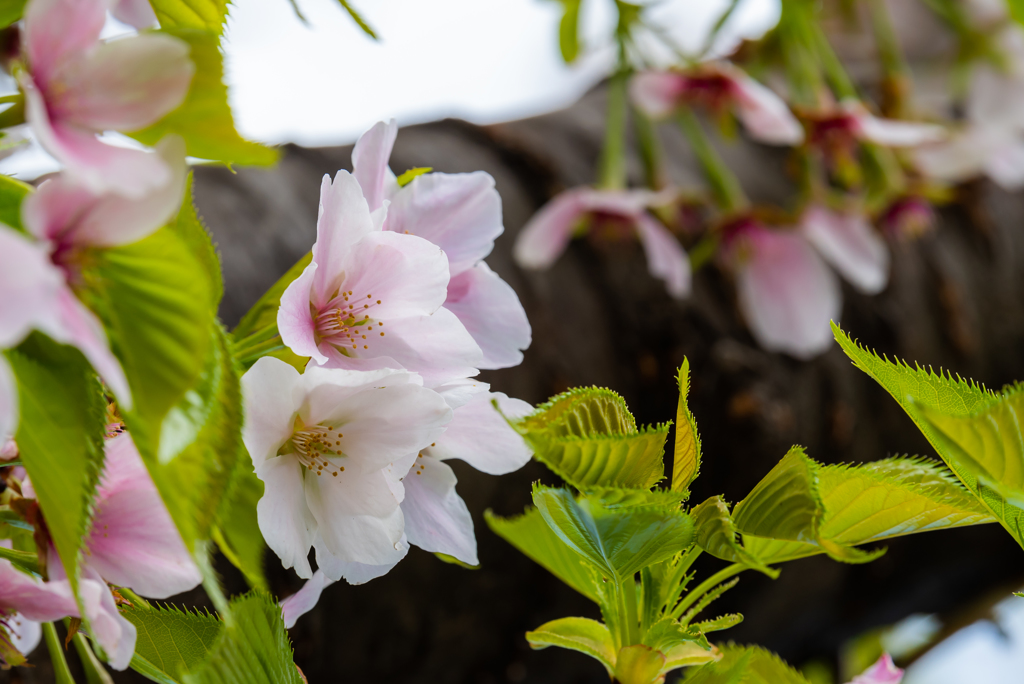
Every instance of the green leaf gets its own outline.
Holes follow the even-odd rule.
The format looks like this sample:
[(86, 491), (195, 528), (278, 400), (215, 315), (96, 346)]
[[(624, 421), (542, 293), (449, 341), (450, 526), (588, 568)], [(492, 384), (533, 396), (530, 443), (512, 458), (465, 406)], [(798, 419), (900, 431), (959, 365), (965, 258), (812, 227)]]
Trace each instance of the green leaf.
[(231, 601), (231, 611), (235, 618), (233, 624), (225, 627), (216, 643), (202, 664), (183, 677), (183, 684), (303, 684), (301, 675), (294, 663), (292, 650), (284, 625), (280, 607), (269, 594), (255, 591)]
[(666, 663), (666, 656), (659, 651), (648, 646), (640, 644), (622, 647), (618, 653), (614, 676), (614, 680), (620, 684), (655, 684), (663, 680), (661, 676)]
[(256, 507), (264, 492), (264, 486), (253, 470), (251, 460), (247, 452), (241, 452), (238, 457), (229, 492), (218, 515), (218, 521), (213, 537), (220, 549), (232, 564), (242, 572), (250, 586), (255, 589), (268, 590), (264, 568), (264, 558), (267, 547), (259, 528)]
[(737, 529), (745, 535), (750, 535), (815, 543), (818, 537), (818, 525), (823, 509), (818, 491), (818, 464), (808, 458), (801, 447), (793, 447), (779, 463), (755, 487), (747, 497), (736, 505), (732, 515)]
[(49, 532), (77, 598), (82, 541), (89, 533), (96, 488), (102, 471), (105, 404), (100, 387), (90, 366), (77, 349), (57, 344), (39, 333), (33, 333), (17, 348), (6, 352), (17, 381), (21, 416), (16, 437), (21, 459), (31, 480)]
[(732, 589), (739, 581), (738, 577), (729, 581), (718, 584), (700, 596), (697, 602), (679, 618), (682, 624), (687, 625), (698, 615), (726, 592)]
[(7, 175), (0, 175), (0, 223), (20, 231), (24, 231), (21, 221), (21, 205), (23, 200), (32, 191), (32, 187)]
[(643, 638), (643, 644), (662, 652), (666, 652), (685, 642), (696, 642), (706, 650), (711, 650), (710, 646), (699, 629), (682, 625), (671, 617), (666, 617), (653, 624)]
[(379, 39), (376, 33), (355, 9), (348, 0), (338, 0), (339, 3), (361, 30), (370, 37), (375, 40), (379, 40)]
[(774, 579), (778, 577), (779, 571), (768, 567), (764, 561), (739, 544), (736, 537), (737, 532), (726, 502), (719, 495), (708, 499), (697, 506), (691, 511), (696, 533), (696, 542), (703, 550), (717, 558), (734, 563), (740, 563), (765, 574)]
[(548, 622), (525, 635), (530, 647), (537, 650), (553, 646), (574, 650), (585, 654), (601, 662), (611, 676), (614, 671), (616, 656), (611, 635), (607, 626), (594, 620), (580, 617), (567, 617)]
[(21, 551), (0, 546), (0, 559), (7, 560), (20, 569), (30, 573), (39, 574), (39, 570), (38, 553), (26, 551)]
[(564, 12), (559, 25), (559, 44), (562, 57), (567, 64), (575, 61), (579, 53), (579, 33), (578, 29), (581, 0), (561, 0), (564, 7)]
[(237, 345), (246, 338), (264, 331), (272, 325), (276, 335), (277, 315), (281, 297), (287, 288), (305, 269), (312, 262), (312, 252), (309, 252), (291, 267), (250, 309), (242, 318), (232, 333)]
[(688, 359), (684, 359), (683, 363), (678, 372), (677, 379), (679, 390), (679, 397), (677, 409), (672, 490), (681, 492), (686, 491), (692, 481), (698, 476), (701, 462), (701, 443), (695, 420), (688, 407), (687, 401), (689, 389), (689, 368)]
[(151, 5), (162, 27), (166, 29), (179, 28), (205, 29), (216, 34), (222, 33), (228, 9), (228, 0), (150, 0)]
[(533, 495), (534, 503), (547, 523), (563, 542), (578, 553), (607, 578), (613, 578), (620, 583), (644, 567), (672, 557), (691, 543), (693, 536), (693, 523), (684, 512), (676, 510), (639, 509), (623, 512), (605, 511), (586, 502), (578, 503), (567, 489), (556, 489), (535, 485)]
[(584, 564), (577, 553), (565, 545), (545, 521), (538, 510), (530, 508), (523, 515), (513, 518), (503, 518), (493, 514), (491, 510), (485, 511), (484, 517), (491, 530), (514, 546), (521, 552), (557, 577), (562, 581), (594, 602), (598, 602), (599, 598), (594, 575)]
[(708, 664), (702, 667), (685, 680), (687, 684), (811, 684), (806, 678), (771, 652), (756, 646), (739, 646), (731, 643), (721, 648), (723, 658), (717, 662)]
[(189, 249), (204, 272), (210, 285), (210, 298), (211, 310), (216, 311), (223, 296), (224, 289), (220, 259), (210, 233), (196, 209), (193, 197), (194, 179), (191, 171), (187, 180), (185, 193), (179, 213), (170, 227)]
[(400, 187), (404, 187), (410, 183), (416, 178), (433, 170), (432, 167), (417, 167), (409, 169), (397, 177), (396, 181)]
[(648, 489), (662, 479), (664, 472), (663, 455), (669, 424), (638, 429), (622, 398), (611, 390), (595, 388), (579, 388), (555, 397), (528, 416), (516, 422), (516, 427), (534, 450), (534, 455), (566, 481), (582, 491), (597, 487)]
[(180, 684), (185, 673), (203, 664), (213, 649), (224, 628), (224, 623), (217, 617), (204, 612), (183, 610), (168, 605), (163, 607), (144, 608), (140, 607), (122, 608), (120, 613), (136, 627), (137, 635), (135, 651), (131, 663), (133, 669), (155, 681), (167, 684)]
[(5, 28), (21, 19), (28, 0), (0, 0), (0, 28)]
[(180, 28), (166, 28), (163, 32), (186, 42), (190, 48), (190, 58), (197, 69), (183, 104), (150, 127), (127, 134), (147, 145), (154, 145), (167, 134), (178, 134), (185, 140), (187, 154), (198, 158), (247, 165), (267, 166), (275, 164), (280, 154), (277, 150), (243, 139), (236, 130), (228, 99), (227, 88), (223, 81), (223, 56), (219, 48), (219, 37), (217, 33), (194, 26), (182, 24)]
[(744, 620), (742, 614), (726, 614), (710, 620), (693, 623), (693, 627), (698, 629), (705, 634), (716, 631), (720, 631), (731, 628), (739, 624)]

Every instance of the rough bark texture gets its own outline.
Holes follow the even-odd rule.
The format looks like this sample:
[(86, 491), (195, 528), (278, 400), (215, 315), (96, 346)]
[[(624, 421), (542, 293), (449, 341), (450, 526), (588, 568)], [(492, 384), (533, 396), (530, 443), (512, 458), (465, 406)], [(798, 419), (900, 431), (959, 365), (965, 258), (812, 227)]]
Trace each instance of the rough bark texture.
[[(892, 454), (930, 454), (930, 448), (893, 400), (869, 378), (853, 368), (837, 346), (811, 363), (764, 352), (754, 343), (738, 315), (729, 278), (712, 265), (697, 274), (692, 298), (676, 303), (648, 273), (639, 246), (629, 242), (606, 246), (577, 241), (549, 272), (524, 273), (511, 262), (512, 241), (527, 219), (559, 189), (592, 182), (603, 122), (603, 94), (599, 89), (570, 109), (530, 120), (483, 128), (452, 120), (401, 130), (391, 164), (398, 171), (425, 165), (446, 173), (483, 169), (494, 176), (503, 200), (506, 231), (487, 262), (517, 289), (533, 325), (534, 342), (519, 368), (483, 374), (497, 389), (535, 403), (570, 386), (600, 384), (622, 392), (641, 423), (672, 419), (677, 395), (673, 371), (687, 355), (693, 370), (691, 404), (702, 433), (705, 459), (692, 502), (720, 493), (733, 502), (743, 497), (794, 443), (804, 445), (811, 456), (826, 463), (871, 461)], [(496, 479), (456, 464), (460, 491), (474, 515), (483, 568), (467, 571), (415, 550), (392, 573), (365, 586), (337, 585), (327, 590), (319, 606), (292, 630), (297, 660), (311, 683), (608, 682), (600, 665), (582, 655), (555, 649), (531, 653), (522, 634), (548, 620), (573, 614), (598, 617), (597, 609), (491, 533), (482, 522), (484, 509), (515, 515), (528, 504), (531, 481), (556, 479), (535, 462), (517, 473)], [(842, 325), (869, 347), (976, 379), (996, 388), (1024, 375), (1024, 199), (980, 182), (964, 190), (962, 203), (943, 211), (936, 232), (913, 244), (894, 246), (893, 280), (884, 294), (866, 298), (846, 287)], [(714, 606), (715, 612), (744, 612), (747, 620), (722, 638), (764, 644), (797, 665), (812, 657), (832, 658), (845, 639), (913, 612), (939, 612), (951, 618), (989, 592), (1006, 590), (1024, 580), (1021, 549), (1000, 528), (988, 526), (894, 540), (884, 558), (865, 566), (845, 566), (820, 558), (789, 563), (776, 582), (751, 574)], [(269, 285), (309, 249), (314, 239), (320, 178), (349, 165), (350, 148), (303, 149), (289, 145), (279, 166), (270, 170), (199, 168), (196, 172), (196, 201), (222, 251), (227, 291), (221, 315), (232, 325)], [(754, 201), (785, 203), (792, 199), (783, 151), (737, 142), (721, 149)], [(683, 187), (699, 186), (695, 163), (677, 130), (662, 130), (672, 180)], [(300, 586), (270, 554), (266, 560), (275, 592), (284, 596)], [(49, 681), (43, 657), (39, 668), (14, 675), (24, 682)], [(705, 575), (722, 565), (704, 558), (697, 567)], [(233, 590), (244, 589), (236, 572), (224, 568)], [(129, 672), (116, 681), (142, 681)]]

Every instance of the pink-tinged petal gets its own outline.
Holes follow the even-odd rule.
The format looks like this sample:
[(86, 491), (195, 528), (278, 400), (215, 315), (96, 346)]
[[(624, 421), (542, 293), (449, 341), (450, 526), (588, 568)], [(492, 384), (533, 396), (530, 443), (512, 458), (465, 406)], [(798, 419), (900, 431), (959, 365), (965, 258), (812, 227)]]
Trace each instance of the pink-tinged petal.
[(336, 578), (335, 580), (328, 579), (329, 583), (343, 578), (348, 584), (355, 585), (363, 584), (387, 574), (392, 569), (407, 555), (410, 546), (404, 535), (398, 543), (399, 548), (398, 557), (391, 562), (385, 564), (377, 565), (345, 561), (330, 554), (323, 545), (322, 540), (316, 544), (318, 565), (328, 578)]
[(189, 57), (189, 45), (181, 40), (164, 34), (145, 34), (102, 43), (83, 59), (64, 65), (57, 73), (62, 87), (46, 93), (51, 118), (94, 131), (134, 131), (150, 126), (180, 105), (188, 92), (195, 68)]
[[(532, 412), (533, 407), (526, 402), (508, 397), (504, 394), (484, 391), (476, 395), (464, 405), (454, 410), (452, 419), (444, 433), (431, 448), (424, 450), (425, 454), (441, 460), (458, 459), (465, 461), (476, 469), (492, 475), (502, 475), (517, 470), (530, 460), (532, 452), (523, 439), (508, 423), (506, 418), (511, 419), (522, 417)], [(492, 401), (497, 401), (500, 412), (493, 406)]]
[(352, 154), (353, 174), (360, 186), (371, 211), (378, 210), (386, 198), (386, 186), (395, 181), (388, 165), (388, 161), (394, 145), (398, 130), (396, 121), (392, 119), (387, 122), (379, 122), (362, 134), (354, 146)]
[(8, 560), (0, 560), (0, 612), (7, 613), (17, 612), (27, 619), (38, 621), (52, 621), (65, 617), (78, 615), (78, 609), (68, 582), (56, 580), (47, 582), (29, 575), (17, 569)]
[(267, 459), (256, 470), (257, 476), (266, 484), (264, 495), (257, 504), (257, 514), (259, 527), (268, 545), (280, 558), (285, 569), (293, 567), (300, 578), (308, 579), (313, 575), (308, 560), (308, 553), (312, 544), (317, 522), (308, 508), (304, 491), (302, 466), (292, 454)]
[(347, 469), (336, 477), (317, 476), (307, 471), (304, 476), (306, 497), (311, 511), (316, 520), (318, 533), (314, 542), (318, 558), (325, 553), (344, 561), (373, 565), (384, 565), (397, 562), (406, 552), (401, 543), (404, 529), (404, 519), (398, 502), (393, 495), (382, 471), (364, 475)]
[(98, 195), (66, 173), (61, 173), (43, 182), (34, 193), (29, 194), (22, 202), (21, 211), (22, 221), (26, 229), (39, 240), (60, 243), (73, 228), (83, 215), (87, 214), (98, 199)]
[(652, 191), (642, 189), (620, 190), (601, 190), (586, 188), (583, 194), (583, 203), (588, 211), (614, 215), (629, 219), (633, 219), (643, 214), (647, 208), (664, 204), (672, 200), (676, 196), (676, 191), (670, 188), (656, 193)]
[(980, 62), (972, 69), (966, 108), (966, 117), (970, 126), (976, 126), (989, 130), (1010, 130), (1019, 129), (1024, 123), (1024, 82), (1018, 78), (1009, 77), (1006, 72)]
[(876, 294), (884, 289), (888, 281), (890, 259), (888, 249), (880, 235), (875, 231), (865, 215), (860, 213), (838, 213), (816, 205), (810, 207), (804, 212), (800, 226), (804, 235), (829, 263), (858, 290), (866, 294)]
[(633, 103), (637, 108), (649, 117), (659, 119), (666, 117), (672, 113), (678, 104), (680, 98), (686, 89), (686, 80), (684, 76), (670, 72), (647, 71), (636, 75), (630, 81), (630, 96)]
[(119, 21), (140, 30), (154, 26), (158, 22), (149, 0), (118, 0), (111, 10), (112, 15)]
[(467, 404), (481, 393), (489, 392), (490, 385), (475, 378), (461, 378), (438, 385), (431, 385), (430, 388), (440, 394), (447, 404), (453, 411)]
[(455, 490), (457, 479), (452, 469), (440, 460), (426, 456), (420, 456), (405, 480), (406, 496), (401, 506), (405, 519), (405, 530), (409, 542), (429, 552), (448, 554), (469, 565), (478, 565), (477, 548), (472, 519), (466, 505)]
[(148, 152), (105, 144), (96, 137), (95, 132), (51, 119), (42, 96), (28, 76), (22, 76), (19, 80), (26, 99), (26, 117), (42, 147), (64, 165), (66, 169), (95, 193), (111, 191), (130, 197), (140, 197), (167, 184), (171, 177), (171, 171), (158, 155)]
[(4, 303), (0, 310), (0, 348), (8, 348), (16, 345), (34, 328), (45, 326), (52, 327), (59, 318), (57, 303), (58, 294), (65, 288), (63, 273), (53, 265), (44, 245), (34, 243), (21, 234), (0, 224), (0, 296)]
[(754, 336), (766, 350), (785, 352), (801, 359), (809, 359), (826, 350), (833, 342), (829, 321), (837, 321), (841, 310), (841, 293), (836, 277), (814, 250), (802, 237), (792, 232), (770, 231), (762, 228), (750, 235), (748, 260), (737, 269), (737, 285), (740, 308)]
[(738, 69), (733, 69), (732, 81), (736, 94), (737, 115), (752, 138), (761, 142), (777, 145), (798, 145), (804, 141), (804, 128), (793, 114), (786, 103), (771, 90)]
[(65, 287), (57, 293), (56, 302), (59, 318), (51, 324), (39, 325), (40, 329), (56, 341), (75, 346), (81, 351), (97, 373), (113, 392), (124, 409), (130, 410), (132, 406), (132, 396), (123, 370), (119, 362), (110, 350), (102, 325), (97, 317), (76, 298), (69, 288)]
[(371, 220), (369, 208), (358, 181), (346, 171), (338, 171), (332, 184), (329, 176), (325, 175), (322, 182), (317, 227), (317, 239), (312, 249), (313, 261), (318, 265), (312, 288), (312, 302), (317, 309), (322, 308), (334, 295), (341, 283), (345, 259), (354, 245), (367, 235), (377, 230)]
[(994, 134), (980, 127), (973, 127), (953, 136), (944, 142), (923, 147), (914, 151), (914, 158), (922, 173), (932, 178), (949, 182), (959, 182), (973, 177), (983, 172), (989, 157), (996, 153), (1003, 143), (1016, 137), (1016, 133), (1008, 131)]
[(125, 433), (106, 442), (104, 471), (100, 482), (91, 531), (86, 541), (89, 565), (96, 570), (105, 581), (129, 588), (144, 597), (163, 599), (198, 586), (202, 578), (162, 500), (129, 434)]
[(311, 262), (296, 279), (291, 282), (281, 297), (277, 319), (278, 329), (283, 343), (297, 355), (305, 357), (311, 357), (319, 364), (327, 363), (328, 359), (319, 349), (317, 342), (316, 324), (310, 309), (310, 301), (313, 285), (318, 269), (317, 263)]
[(458, 274), (470, 268), (490, 253), (495, 240), (503, 231), (501, 200), (492, 177), (488, 173), (480, 172), (456, 174), (434, 173), (418, 177), (395, 194), (388, 209), (387, 229), (400, 233), (406, 233), (423, 238), (440, 247), (448, 258), (451, 274)]
[(352, 350), (361, 357), (352, 358), (340, 355), (332, 356), (326, 367), (334, 367), (365, 370), (378, 367), (379, 360), (387, 359), (388, 363), (420, 374), (426, 384), (431, 385), (451, 379), (475, 376), (482, 364), (483, 354), (479, 346), (454, 313), (443, 307), (431, 315), (387, 321), (385, 336), (367, 340), (369, 349)]
[(24, 617), (19, 614), (16, 614), (8, 620), (9, 632), (13, 646), (21, 653), (27, 656), (38, 647), (42, 637), (41, 623)]
[(449, 278), (448, 261), (445, 254), (438, 246), (418, 237), (385, 231), (368, 235), (353, 245), (346, 255), (342, 265), (345, 276), (343, 284), (345, 290), (352, 292), (350, 311), (358, 318), (366, 314), (376, 320), (389, 321), (393, 319), (433, 314), (446, 300)]
[(944, 140), (948, 134), (944, 127), (937, 125), (879, 118), (874, 116), (859, 102), (847, 101), (842, 104), (842, 109), (852, 116), (856, 135), (865, 140), (889, 147), (912, 147)]
[(246, 417), (242, 432), (243, 442), (252, 459), (254, 467), (258, 469), (268, 460), (276, 456), (278, 451), (293, 434), (295, 416), (302, 402), (300, 385), (302, 381), (299, 373), (291, 365), (272, 357), (262, 357), (242, 376), (241, 383)]
[(849, 684), (900, 684), (903, 678), (904, 672), (903, 670), (895, 666), (890, 655), (885, 652), (878, 661), (867, 670), (853, 679)]
[(586, 198), (591, 191), (587, 188), (576, 188), (562, 193), (550, 201), (536, 213), (518, 235), (513, 252), (517, 264), (523, 268), (532, 269), (548, 269), (566, 249), (577, 225), (587, 211)]
[(452, 277), (448, 287), (445, 308), (455, 314), (484, 353), (479, 368), (493, 369), (517, 366), (523, 359), (522, 351), (530, 346), (532, 339), (531, 325), (515, 291), (482, 261), (472, 268)]
[(985, 165), (986, 174), (1006, 191), (1014, 192), (1024, 187), (1024, 139), (1017, 138), (994, 151), (987, 159)]
[(82, 569), (79, 592), (85, 607), (87, 624), (91, 635), (102, 647), (108, 663), (113, 669), (123, 671), (128, 667), (134, 652), (137, 635), (135, 626), (120, 614), (110, 590), (95, 569), (86, 564)]
[(25, 51), (33, 77), (45, 88), (56, 72), (62, 65), (82, 58), (83, 54), (96, 45), (106, 19), (107, 2), (103, 0), (33, 0), (25, 7), (23, 40)]
[(7, 440), (5, 436), (15, 434), (19, 417), (19, 409), (17, 387), (13, 374), (5, 358), (0, 355), (0, 440), (6, 440), (0, 452), (0, 460), (11, 460), (5, 456), (8, 448), (7, 443), (13, 444), (13, 440)]
[(690, 293), (692, 276), (689, 258), (676, 238), (658, 221), (645, 214), (640, 214), (635, 220), (635, 227), (646, 257), (651, 275), (664, 281), (669, 294), (677, 299), (685, 297)]
[(312, 610), (318, 602), (324, 588), (336, 582), (326, 577), (323, 570), (318, 569), (310, 579), (306, 581), (300, 590), (280, 603), (285, 627), (289, 629), (294, 626), (298, 618)]
[(369, 373), (313, 367), (307, 369), (303, 377), (307, 397), (300, 414), (304, 423), (310, 425), (327, 423), (336, 426), (341, 434), (336, 450), (346, 455), (333, 461), (347, 468), (338, 481), (351, 472), (375, 474), (390, 463), (418, 451), (438, 439), (451, 418), (451, 411), (441, 396), (419, 384), (416, 377), (408, 373), (392, 370)]

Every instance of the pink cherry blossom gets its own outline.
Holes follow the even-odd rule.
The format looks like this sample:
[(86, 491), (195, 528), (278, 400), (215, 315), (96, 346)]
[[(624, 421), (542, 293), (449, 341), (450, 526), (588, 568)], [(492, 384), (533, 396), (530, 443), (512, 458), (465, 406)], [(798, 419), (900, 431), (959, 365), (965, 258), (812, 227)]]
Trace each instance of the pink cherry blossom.
[[(312, 262), (282, 295), (277, 324), (283, 341), (297, 354), (310, 357), (316, 364), (352, 369), (405, 368), (436, 379), (474, 375), (483, 353), (457, 317), (443, 306), (449, 281), (449, 262), (443, 250), (421, 237), (381, 230), (379, 222), (373, 219), (356, 178), (340, 170), (332, 183), (325, 175), (321, 190), (321, 205)], [(383, 219), (383, 208), (376, 216)]]
[(895, 666), (890, 655), (887, 653), (881, 656), (877, 662), (865, 671), (853, 679), (849, 684), (900, 684), (903, 678), (904, 672), (903, 670)]
[(289, 629), (294, 626), (298, 618), (312, 610), (318, 602), (324, 588), (333, 584), (336, 580), (329, 579), (322, 570), (317, 570), (304, 584), (300, 590), (280, 603), (285, 627)]
[(747, 219), (726, 228), (724, 256), (735, 273), (740, 309), (754, 337), (766, 350), (784, 352), (801, 359), (811, 358), (827, 349), (833, 341), (829, 321), (837, 321), (841, 310), (841, 292), (836, 277), (799, 231), (771, 229), (752, 219)]
[(23, 37), (25, 68), (16, 73), (26, 98), (26, 117), (41, 145), (67, 168), (68, 172), (94, 192), (113, 190), (128, 197), (139, 197), (170, 182), (173, 170), (160, 158), (138, 150), (108, 145), (96, 138), (102, 131), (135, 131), (151, 125), (181, 104), (188, 90), (194, 71), (187, 43), (167, 35), (147, 34), (104, 42), (99, 40), (109, 2), (105, 0), (31, 0), (25, 8)]
[[(131, 199), (110, 193), (97, 193), (64, 172), (46, 181), (22, 202), (22, 221), (34, 241), (0, 224), (0, 297), (13, 304), (0, 312), (0, 348), (14, 346), (32, 329), (41, 330), (56, 341), (78, 347), (126, 408), (132, 407), (131, 395), (123, 370), (111, 352), (100, 321), (75, 295), (75, 289), (81, 285), (81, 259), (87, 249), (109, 247), (134, 242), (157, 230), (176, 212), (181, 200), (186, 172), (183, 141), (170, 135), (157, 146), (163, 164), (173, 171), (166, 184), (139, 198)], [(0, 423), (12, 423), (9, 394), (0, 370)]]
[(309, 578), (312, 574), (307, 557), (311, 545), (316, 548), (318, 565), (333, 579), (339, 579), (338, 562), (378, 566), (396, 563), (408, 550), (403, 542), (404, 522), (400, 506), (405, 491), (401, 481), (418, 452), (439, 439), (452, 414), (441, 395), (423, 387), (419, 376), (400, 370), (357, 371), (309, 366), (301, 376), (294, 368), (272, 357), (263, 357), (242, 377), (247, 420), (242, 435), (258, 476), (267, 485), (258, 507), (259, 526), (269, 546), (277, 553), (285, 567), (294, 567), (300, 577)]
[(531, 328), (516, 292), (482, 261), (493, 249), (494, 241), (503, 231), (501, 201), (492, 176), (483, 172), (455, 174), (433, 173), (417, 177), (404, 187), (400, 187), (388, 164), (397, 133), (395, 121), (378, 123), (361, 136), (352, 152), (353, 174), (359, 182), (371, 212), (387, 212), (382, 221), (383, 229), (421, 237), (440, 247), (448, 258), (451, 277), (445, 307), (457, 316), (482, 349), (483, 358), (478, 367), (488, 369), (511, 367), (519, 364), (531, 340)]
[(803, 234), (825, 259), (834, 268), (857, 289), (866, 294), (876, 294), (885, 288), (888, 280), (890, 258), (888, 249), (863, 212), (837, 212), (820, 205), (812, 205), (804, 211), (799, 225)]
[(821, 111), (804, 114), (808, 126), (810, 142), (833, 151), (845, 151), (858, 142), (869, 142), (888, 147), (916, 147), (944, 140), (947, 136), (947, 131), (939, 125), (881, 118), (873, 116), (864, 104), (856, 100), (846, 100)]
[(732, 109), (754, 139), (765, 143), (781, 145), (799, 145), (804, 139), (803, 128), (784, 101), (768, 88), (757, 82), (736, 66), (728, 62), (708, 62), (686, 70), (642, 72), (633, 78), (631, 84), (631, 97), (634, 103), (651, 118), (659, 119), (667, 117), (681, 105), (701, 105), (718, 114)]
[(137, 29), (143, 29), (152, 27), (158, 22), (149, 0), (116, 0), (110, 12), (116, 19)]
[(651, 275), (664, 281), (669, 294), (677, 298), (685, 297), (689, 293), (691, 285), (690, 262), (684, 250), (672, 234), (658, 221), (647, 212), (648, 208), (664, 203), (670, 198), (668, 193), (655, 193), (645, 190), (599, 190), (586, 187), (580, 187), (563, 192), (538, 211), (518, 236), (514, 250), (515, 259), (520, 266), (531, 269), (545, 269), (550, 267), (565, 250), (573, 236), (581, 229), (612, 231), (617, 234), (625, 230), (635, 232), (644, 250)]
[[(55, 581), (46, 582), (14, 567), (9, 560), (0, 559), (0, 620), (15, 630), (15, 634), (24, 640), (19, 649), (26, 654), (35, 646), (30, 641), (38, 642), (38, 623), (78, 615), (78, 608), (68, 582)], [(0, 547), (11, 548), (10, 540), (0, 540)]]

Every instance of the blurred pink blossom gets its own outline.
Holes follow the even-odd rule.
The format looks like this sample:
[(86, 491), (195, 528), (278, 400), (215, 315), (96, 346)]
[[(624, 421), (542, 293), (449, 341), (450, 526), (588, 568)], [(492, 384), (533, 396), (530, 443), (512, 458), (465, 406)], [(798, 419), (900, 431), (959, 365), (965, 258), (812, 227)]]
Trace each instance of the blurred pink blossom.
[(853, 211), (843, 212), (834, 211), (822, 205), (814, 204), (805, 209), (800, 220), (800, 231), (833, 268), (857, 289), (866, 294), (876, 294), (884, 289), (888, 282), (890, 255), (885, 242), (875, 230), (864, 212)]
[(894, 665), (891, 657), (887, 653), (882, 655), (876, 663), (859, 675), (855, 677), (849, 684), (900, 684), (903, 678), (904, 671)]

